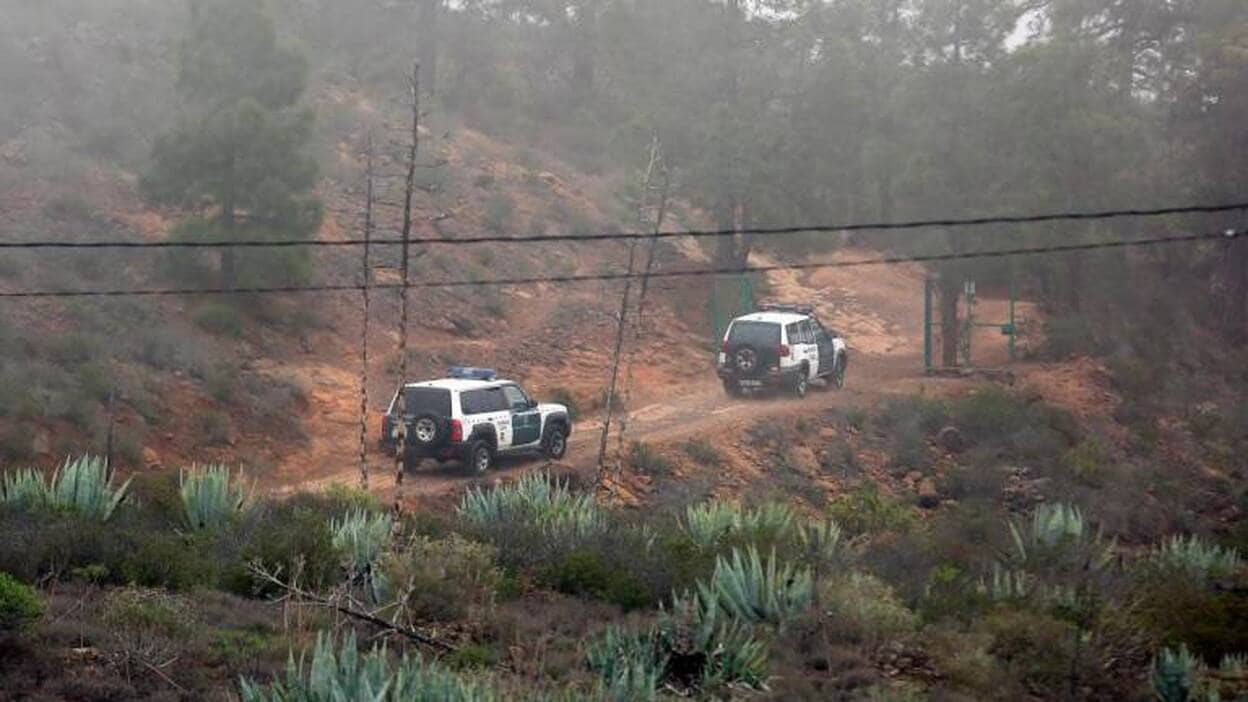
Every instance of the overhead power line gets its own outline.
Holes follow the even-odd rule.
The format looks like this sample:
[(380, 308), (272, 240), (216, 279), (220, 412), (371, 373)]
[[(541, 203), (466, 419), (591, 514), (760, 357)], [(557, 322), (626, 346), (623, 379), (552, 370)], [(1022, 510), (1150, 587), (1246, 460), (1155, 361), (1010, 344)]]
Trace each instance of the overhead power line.
[[(569, 242), (574, 243), (661, 239), (684, 237), (707, 238), (741, 235), (768, 236), (867, 231), (888, 231), (943, 227), (974, 227), (994, 225), (1100, 220), (1194, 214), (1212, 214), (1248, 210), (1248, 201), (1227, 204), (1178, 206), (1148, 209), (1126, 209), (1091, 211), (1069, 211), (1033, 214), (915, 220), (891, 222), (873, 222), (749, 228), (736, 230), (719, 229), (649, 232), (620, 231), (586, 236), (572, 234), (496, 235), (473, 236), (450, 239), (410, 239), (411, 243), (423, 245), (458, 246), (491, 243)], [(362, 239), (318, 240), (301, 239), (273, 240), (244, 239), (228, 241), (127, 241), (115, 240), (81, 241), (45, 240), (0, 242), (0, 249), (104, 249), (243, 248), (339, 247), (371, 245), (403, 245), (403, 238), (375, 238), (368, 242)]]
[[(1243, 230), (1229, 229), (1216, 233), (1194, 234), (1110, 241), (923, 255), (901, 255), (833, 262), (821, 262), (663, 271), (650, 272), (649, 278), (699, 277), (713, 275), (763, 273), (784, 270), (818, 270), (907, 263), (921, 263), (1063, 253), (1201, 242), (1232, 239), (1242, 235)], [(55, 291), (20, 291), (0, 292), (0, 298), (56, 298), (162, 296), (237, 294), (263, 294), (356, 291), (364, 290), (363, 283), (266, 287), (134, 289)], [(421, 281), (409, 282), (408, 289), (449, 288), (621, 280), (639, 277), (638, 273), (618, 273), (523, 277), (475, 280)], [(369, 289), (403, 289), (402, 283), (372, 284)]]

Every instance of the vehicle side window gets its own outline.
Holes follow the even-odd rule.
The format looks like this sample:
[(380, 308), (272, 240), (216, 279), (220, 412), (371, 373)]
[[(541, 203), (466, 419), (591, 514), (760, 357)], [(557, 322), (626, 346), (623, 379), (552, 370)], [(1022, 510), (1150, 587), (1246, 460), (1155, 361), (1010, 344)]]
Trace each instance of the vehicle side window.
[(483, 391), (485, 394), (485, 412), (499, 412), (508, 410), (508, 403), (501, 388), (497, 387), (492, 387)]
[(800, 328), (798, 323), (793, 323), (786, 326), (787, 343), (791, 345), (794, 344), (801, 343), (801, 337)]
[(512, 385), (506, 385), (502, 387), (502, 391), (507, 403), (512, 411), (523, 411), (528, 409), (529, 398), (525, 394), (519, 387)]
[(814, 339), (811, 325), (809, 320), (804, 320), (799, 323), (799, 334), (800, 342), (806, 344), (814, 343)]
[(466, 391), (461, 394), (461, 406), (462, 410), (465, 415), (470, 415), (482, 413), (489, 410), (484, 409), (485, 402), (484, 391), (480, 390), (474, 390), (472, 391)]

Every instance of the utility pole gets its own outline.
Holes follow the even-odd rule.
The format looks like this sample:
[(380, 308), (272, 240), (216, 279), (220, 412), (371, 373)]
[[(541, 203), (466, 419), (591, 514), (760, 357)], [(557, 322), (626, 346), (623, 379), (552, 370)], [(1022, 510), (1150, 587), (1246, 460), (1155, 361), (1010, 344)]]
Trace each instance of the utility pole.
[[(411, 141), (409, 145), (405, 183), (402, 233), (400, 343), (400, 379), (399, 404), (401, 416), (405, 416), (406, 399), (403, 392), (407, 377), (407, 351), (409, 291), (410, 284), (409, 271), (409, 257), (412, 222), (412, 205), (415, 182), (416, 161), (419, 147), (419, 118), (420, 114), (419, 91), (420, 63), (414, 61), (410, 83), (410, 94), (412, 101)], [(397, 517), (402, 514), (404, 469), (406, 450), (406, 421), (399, 421), (396, 442), (396, 467), (395, 471), (396, 493), (394, 508)]]
[(363, 312), (361, 351), (361, 378), (360, 383), (361, 393), (359, 447), (360, 463), (360, 488), (367, 492), (369, 488), (369, 475), (367, 459), (367, 425), (369, 342), (371, 283), (371, 238), (373, 230), (372, 210), (374, 197), (374, 146), (371, 130), (366, 137), (366, 201), (364, 223), (364, 243), (362, 259), (363, 286), (362, 290)]

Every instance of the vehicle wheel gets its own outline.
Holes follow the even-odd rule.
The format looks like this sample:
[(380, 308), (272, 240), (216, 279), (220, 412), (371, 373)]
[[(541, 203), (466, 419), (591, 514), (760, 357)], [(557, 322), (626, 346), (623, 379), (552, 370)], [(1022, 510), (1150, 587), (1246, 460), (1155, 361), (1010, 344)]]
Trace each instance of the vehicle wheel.
[(566, 452), (567, 446), (567, 440), (566, 431), (562, 425), (556, 424), (550, 431), (544, 445), (544, 453), (546, 457), (552, 460), (558, 460), (562, 459)]
[(739, 384), (734, 381), (728, 380), (723, 380), (723, 386), (726, 394), (733, 398), (739, 398), (743, 396), (743, 393)]
[(492, 468), (494, 461), (494, 454), (489, 444), (483, 441), (476, 441), (472, 443), (467, 454), (467, 467), (470, 472), (478, 475), (486, 473)]
[(793, 388), (794, 395), (800, 398), (804, 398), (807, 394), (809, 388), (808, 371), (804, 368), (800, 370), (799, 374), (794, 383)]
[(847, 360), (843, 357), (838, 360), (831, 380), (834, 387), (839, 390), (845, 388), (846, 376)]

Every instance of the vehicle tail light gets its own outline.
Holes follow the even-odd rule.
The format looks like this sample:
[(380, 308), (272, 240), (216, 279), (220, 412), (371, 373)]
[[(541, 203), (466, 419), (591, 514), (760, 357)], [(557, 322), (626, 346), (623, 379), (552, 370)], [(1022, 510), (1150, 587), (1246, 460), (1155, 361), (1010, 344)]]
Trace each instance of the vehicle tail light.
[(726, 354), (730, 351), (729, 342), (725, 340), (721, 345), (721, 351)]
[(461, 442), (463, 439), (463, 427), (461, 421), (457, 419), (452, 419), (450, 422), (450, 436), (449, 438), (451, 442)]
[(790, 347), (787, 345), (780, 345), (778, 349), (778, 353), (781, 358), (785, 358), (789, 357), (790, 353)]

